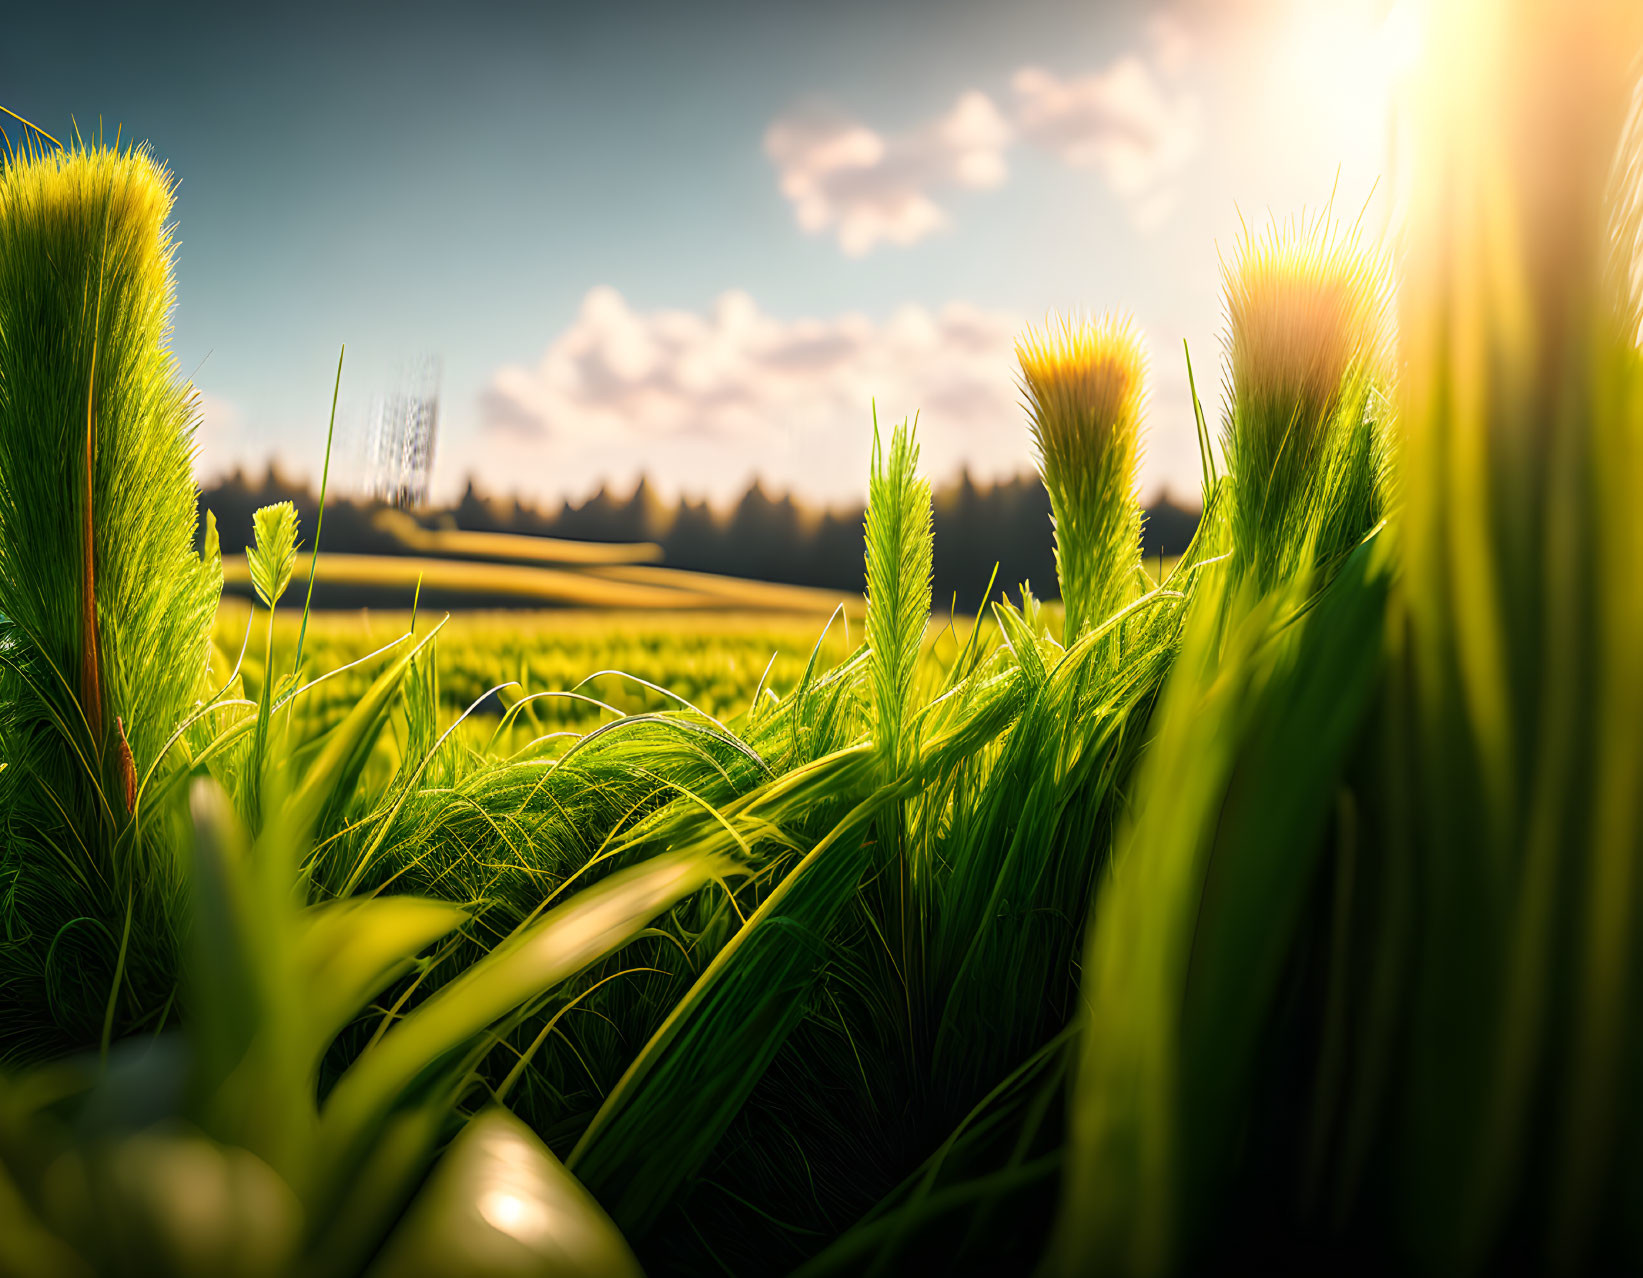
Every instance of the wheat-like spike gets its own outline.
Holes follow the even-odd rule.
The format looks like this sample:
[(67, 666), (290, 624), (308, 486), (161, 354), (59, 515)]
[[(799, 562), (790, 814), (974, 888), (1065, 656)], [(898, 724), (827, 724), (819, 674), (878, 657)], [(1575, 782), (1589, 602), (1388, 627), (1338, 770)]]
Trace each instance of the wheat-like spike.
[(1242, 559), (1262, 580), (1275, 580), (1312, 557), (1298, 548), (1326, 539), (1329, 528), (1345, 519), (1333, 506), (1357, 503), (1350, 477), (1364, 468), (1362, 456), (1332, 467), (1330, 452), (1359, 444), (1371, 384), (1384, 366), (1387, 292), (1385, 258), (1361, 244), (1355, 228), (1341, 228), (1326, 211), (1270, 226), (1261, 234), (1245, 233), (1231, 262), (1223, 264), (1228, 373), (1223, 444), (1234, 478), (1233, 539)]
[(883, 449), (875, 413), (873, 461), (869, 502), (865, 519), (867, 610), (867, 641), (872, 652), (874, 734), (887, 769), (893, 774), (906, 762), (905, 740), (908, 711), (919, 652), (930, 614), (933, 564), (931, 495), (928, 482), (917, 475), (916, 427), (904, 423), (893, 429), (888, 453)]
[(253, 515), (254, 544), (247, 550), (248, 566), (254, 589), (266, 607), (273, 608), (288, 586), (293, 574), (297, 548), (297, 514), (293, 502), (285, 501), (260, 508)]
[(1140, 509), (1133, 490), (1141, 453), (1141, 427), (1145, 406), (1146, 359), (1140, 340), (1128, 316), (1110, 315), (1100, 320), (1053, 319), (1043, 330), (1028, 329), (1017, 341), (1022, 393), (1040, 470), (1050, 497), (1055, 530), (1057, 567), (1066, 614), (1064, 637), (1068, 644), (1124, 604), (1139, 559)]

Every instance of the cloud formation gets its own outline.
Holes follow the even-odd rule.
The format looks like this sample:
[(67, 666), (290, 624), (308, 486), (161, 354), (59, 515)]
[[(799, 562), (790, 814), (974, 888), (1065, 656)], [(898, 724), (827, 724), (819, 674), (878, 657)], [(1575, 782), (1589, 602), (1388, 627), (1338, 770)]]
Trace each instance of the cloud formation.
[(1016, 94), (1015, 117), (1021, 135), (1072, 167), (1096, 168), (1111, 189), (1128, 202), (1137, 223), (1144, 230), (1158, 224), (1170, 211), (1175, 196), (1169, 182), (1190, 159), (1198, 144), (1198, 107), (1193, 97), (1172, 92), (1162, 76), (1138, 56), (1125, 56), (1101, 72), (1064, 80), (1041, 67), (1018, 70), (1011, 83)]
[(1100, 71), (1064, 79), (1040, 67), (1021, 67), (1011, 80), (1014, 97), (1007, 115), (983, 91), (967, 90), (947, 113), (906, 133), (890, 137), (840, 113), (810, 107), (779, 117), (765, 132), (765, 148), (801, 229), (812, 234), (832, 233), (847, 256), (862, 256), (881, 243), (909, 246), (951, 223), (938, 199), (950, 190), (996, 188), (1007, 179), (1006, 151), (1018, 140), (1037, 146), (1071, 167), (1095, 167), (1129, 208), (1138, 226), (1147, 231), (1168, 216), (1175, 198), (1170, 181), (1198, 147), (1199, 125), (1197, 100), (1175, 82), (1192, 54), (1187, 27), (1164, 13), (1150, 23), (1145, 53), (1127, 53)]
[(766, 130), (764, 150), (777, 167), (781, 192), (792, 203), (799, 226), (809, 233), (834, 232), (845, 254), (861, 257), (881, 241), (907, 246), (947, 224), (947, 216), (932, 194), (954, 188), (983, 189), (1001, 184), (1007, 176), (1003, 153), (1011, 138), (1011, 128), (988, 95), (972, 90), (961, 95), (949, 112), (906, 134), (887, 137), (862, 124), (826, 110), (810, 108), (778, 119)]
[(496, 372), (482, 398), (485, 477), (505, 487), (535, 486), (527, 477), (578, 486), (603, 478), (626, 483), (643, 470), (684, 490), (731, 495), (755, 472), (776, 484), (841, 501), (859, 492), (865, 477), (874, 399), (881, 424), (920, 412), (925, 468), (946, 475), (966, 460), (979, 475), (1013, 474), (1029, 457), (1013, 379), (1013, 341), (1019, 318), (955, 302), (938, 310), (906, 305), (881, 322), (851, 313), (827, 319), (782, 320), (766, 313), (744, 292), (726, 292), (705, 312), (637, 311), (614, 289), (602, 286), (587, 293), (576, 319), (532, 367), (509, 365)]

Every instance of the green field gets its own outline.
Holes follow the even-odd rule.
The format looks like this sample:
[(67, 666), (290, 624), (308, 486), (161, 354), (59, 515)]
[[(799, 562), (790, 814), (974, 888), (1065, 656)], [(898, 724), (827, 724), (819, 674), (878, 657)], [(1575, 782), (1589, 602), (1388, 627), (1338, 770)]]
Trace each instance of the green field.
[[(409, 600), (421, 592), (460, 603), (467, 596), (503, 597), (522, 606), (621, 609), (648, 611), (722, 609), (806, 613), (829, 610), (845, 597), (814, 589), (670, 569), (634, 562), (609, 562), (630, 553), (629, 546), (611, 546), (611, 557), (598, 553), (608, 548), (591, 543), (586, 561), (565, 563), (551, 542), (544, 552), (555, 566), (524, 562), (486, 562), (452, 557), (449, 543), (440, 544), (441, 557), (401, 556), (321, 553), (316, 567), (316, 585), (363, 588)], [(248, 590), (251, 580), (245, 555), (225, 555), (223, 564), (225, 585)], [(494, 540), (509, 541), (508, 554), (522, 555), (546, 539), (473, 534), (477, 538), (491, 538), (484, 553), (495, 554)]]
[[(528, 694), (579, 691), (626, 712), (678, 708), (679, 701), (643, 687), (635, 679), (666, 689), (715, 717), (729, 719), (746, 712), (768, 666), (766, 686), (779, 693), (792, 689), (817, 642), (825, 669), (848, 653), (847, 628), (859, 643), (861, 619), (838, 618), (828, 629), (828, 613), (772, 618), (764, 614), (615, 612), (589, 609), (542, 612), (458, 612), (444, 621), (436, 645), (441, 715), (449, 722), (501, 684), (512, 681), (499, 698), (507, 706)], [(330, 670), (356, 661), (411, 630), (411, 613), (362, 611), (312, 614), (306, 642), (316, 670)], [(545, 731), (594, 724), (608, 714), (586, 702), (553, 696), (532, 704), (524, 714)], [(225, 676), (243, 644), (250, 608), (224, 607), (214, 635), (214, 664)], [(284, 616), (276, 625), (275, 661), (287, 666), (294, 650), (300, 617)], [(368, 667), (334, 682), (342, 685), (326, 699), (339, 708), (355, 699), (374, 673)], [(244, 662), (249, 686), (259, 685), (262, 657), (252, 644)], [(417, 623), (423, 631), (445, 615), (425, 612)], [(609, 675), (587, 678), (608, 669), (634, 678)]]
[[(859, 605), (836, 612), (656, 612), (577, 609), (422, 614), (419, 628), (442, 622), (435, 648), (440, 725), (446, 728), (467, 714), (457, 738), (469, 747), (511, 753), (539, 740), (547, 750), (564, 748), (564, 733), (587, 730), (620, 714), (677, 711), (684, 702), (727, 725), (744, 719), (758, 694), (771, 704), (793, 692), (813, 658), (819, 671), (836, 667), (863, 639)], [(361, 610), (310, 614), (305, 643), (311, 670), (347, 669), (303, 698), (303, 711), (314, 733), (334, 725), (367, 687), (377, 668), (365, 658), (412, 629), (411, 612)], [(253, 697), (260, 688), (264, 656), (259, 643), (247, 642), (251, 606), (225, 602), (212, 635), (212, 677), (225, 681), (238, 660), (246, 689)], [(923, 679), (933, 682), (953, 663), (975, 624), (971, 618), (933, 620), (924, 641)], [(289, 667), (302, 618), (283, 614), (275, 620), (275, 668)], [(996, 625), (987, 620), (979, 643), (996, 642)], [(392, 734), (380, 745), (385, 757), (396, 749)]]
[[(579, 549), (414, 530), (408, 559), (318, 556), (318, 574), (384, 589), (395, 611), (313, 612), (296, 506), (263, 505), (248, 528), (196, 527), (195, 395), (171, 357), (173, 180), (147, 152), (32, 135), (0, 165), (0, 1273), (28, 1278), (391, 1278), (688, 1275), (1622, 1274), (1643, 1264), (1643, 516), (1643, 129), (1636, 90), (1643, 25), (1608, 0), (1437, 0), (1406, 227), (1389, 243), (1326, 210), (1245, 234), (1224, 260), (1224, 393), (1185, 423), (1151, 420), (1141, 330), (1120, 312), (1026, 330), (1015, 351), (1026, 428), (1053, 511), (1057, 605), (1018, 588), (978, 619), (945, 624), (935, 603), (932, 497), (913, 423), (873, 430), (859, 601), (743, 582), (672, 572), (633, 547)], [(1204, 515), (1189, 551), (1154, 579), (1143, 564), (1135, 474), (1148, 430), (1197, 431)], [(475, 581), (541, 610), (452, 613), (411, 599)]]

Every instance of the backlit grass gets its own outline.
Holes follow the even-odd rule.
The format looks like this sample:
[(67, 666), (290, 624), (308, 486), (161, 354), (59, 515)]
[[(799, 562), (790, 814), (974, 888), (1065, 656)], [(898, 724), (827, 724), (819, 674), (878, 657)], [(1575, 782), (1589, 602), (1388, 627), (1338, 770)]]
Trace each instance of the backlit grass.
[[(1220, 458), (1196, 402), (1190, 428), (1203, 449), (1205, 515), (1191, 550), (1156, 580), (1140, 562), (1132, 475), (1142, 430), (1139, 349), (1121, 323), (1023, 338), (1024, 409), (1051, 497), (1065, 619), (1023, 587), (972, 625), (932, 616), (930, 498), (911, 424), (876, 431), (863, 540), (864, 616), (809, 594), (754, 614), (762, 590), (635, 563), (497, 567), (621, 589), (646, 612), (310, 616), (294, 512), (278, 506), (192, 546), (188, 395), (163, 349), (170, 294), (165, 175), (140, 153), (30, 146), (0, 173), (0, 923), (0, 1027), (0, 1270), (25, 1274), (787, 1273), (1636, 1272), (1643, 1263), (1643, 1111), (1628, 1086), (1643, 1058), (1643, 517), (1643, 357), (1639, 353), (1637, 15), (1611, 0), (1437, 0), (1421, 104), (1422, 150), (1399, 244), (1365, 245), (1325, 213), (1242, 243), (1225, 272), (1228, 364)], [(218, 607), (220, 544), (239, 550), (259, 604)]]

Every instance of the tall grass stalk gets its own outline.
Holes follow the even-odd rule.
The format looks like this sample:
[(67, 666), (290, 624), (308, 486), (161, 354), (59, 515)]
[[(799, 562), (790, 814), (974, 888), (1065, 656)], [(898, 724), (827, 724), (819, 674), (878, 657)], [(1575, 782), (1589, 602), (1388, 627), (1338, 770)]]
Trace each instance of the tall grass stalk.
[[(345, 350), (345, 344), (340, 350), (328, 427), (313, 547), (311, 552), (302, 623), (293, 660), (293, 676), (300, 676), (303, 662), (303, 649), (313, 597), (313, 592), (317, 570), (317, 559), (327, 495), (338, 398)], [(411, 627), (413, 633), (416, 601), (414, 596), (412, 611), (413, 619)], [(421, 593), (419, 577), (417, 596)]]
[(1265, 589), (1348, 551), (1380, 517), (1385, 373), (1386, 264), (1379, 254), (1361, 246), (1357, 227), (1341, 228), (1327, 210), (1256, 234), (1245, 233), (1232, 262), (1223, 265), (1228, 366), (1223, 447), (1233, 476), (1229, 514), (1231, 537), (1241, 567)]
[(1021, 387), (1040, 471), (1050, 496), (1055, 533), (1057, 571), (1065, 611), (1063, 640), (1068, 646), (1131, 599), (1138, 574), (1141, 516), (1134, 490), (1141, 453), (1141, 423), (1144, 410), (1145, 358), (1131, 320), (1115, 315), (1099, 320), (1053, 320), (1041, 331), (1028, 329), (1017, 342)]
[(1527, 1239), (1546, 1263), (1572, 1270), (1600, 1243), (1614, 1256), (1615, 1187), (1643, 1168), (1636, 1125), (1619, 1125), (1626, 1085), (1640, 1058), (1635, 1019), (1643, 830), (1643, 717), (1638, 713), (1643, 587), (1636, 502), (1643, 393), (1631, 283), (1636, 277), (1636, 134), (1626, 135), (1642, 31), (1635, 7), (1617, 3), (1453, 0), (1437, 7), (1420, 103), (1424, 128), (1401, 307), (1405, 600), (1411, 716), (1409, 817), (1421, 907), (1413, 957), (1404, 1156), (1410, 1174), (1399, 1197), (1411, 1246), (1432, 1266), (1473, 1270), (1497, 1257), (1506, 1231)]
[(1298, 222), (1244, 242), (1225, 276), (1228, 320), (1224, 479), (1205, 461), (1204, 561), (1189, 567), (1197, 580), (1131, 799), (1092, 913), (1084, 960), (1084, 1030), (1072, 1089), (1062, 1207), (1049, 1266), (1058, 1273), (1168, 1273), (1232, 1253), (1241, 1171), (1256, 1143), (1243, 1135), (1267, 1103), (1260, 1069), (1296, 952), (1310, 934), (1309, 906), (1336, 853), (1328, 819), (1379, 684), (1390, 562), (1372, 535), (1381, 507), (1381, 421), (1369, 408), (1381, 361), (1382, 264), (1324, 219)]
[[(884, 781), (892, 786), (900, 780), (918, 749), (913, 722), (913, 696), (916, 670), (931, 612), (933, 554), (931, 488), (917, 473), (916, 426), (900, 425), (893, 430), (888, 451), (883, 449), (875, 414), (872, 465), (864, 525), (867, 608), (866, 629), (872, 691), (871, 725)], [(912, 991), (921, 981), (929, 892), (929, 867), (919, 862), (908, 834), (908, 813), (905, 803), (891, 806), (880, 820), (881, 855), (894, 860), (901, 963), (910, 1033), (916, 1041), (919, 1035)]]
[[(0, 994), (6, 1051), (26, 1036), (52, 1032), (67, 1044), (95, 1038), (111, 997), (134, 1019), (159, 1015), (170, 987), (164, 976), (178, 875), (173, 856), (179, 811), (148, 813), (137, 836), (129, 777), (185, 766), (180, 750), (162, 753), (202, 689), (209, 635), (220, 591), (220, 560), (194, 554), (193, 436), (198, 408), (167, 347), (172, 304), (171, 177), (145, 150), (88, 148), (77, 142), (69, 148), (22, 147), (0, 168), (0, 616), (0, 753), (0, 807), (6, 826), (0, 862), (9, 979)], [(128, 906), (138, 930), (122, 939)]]

